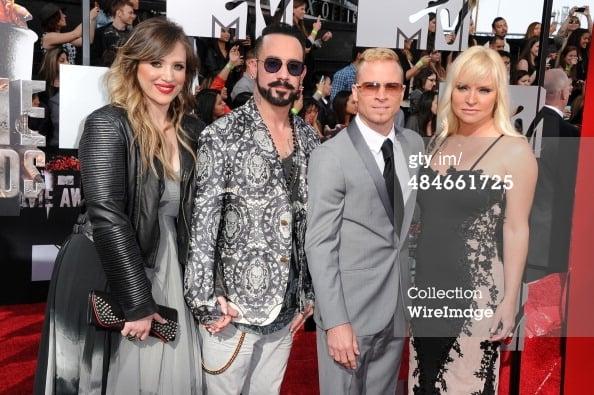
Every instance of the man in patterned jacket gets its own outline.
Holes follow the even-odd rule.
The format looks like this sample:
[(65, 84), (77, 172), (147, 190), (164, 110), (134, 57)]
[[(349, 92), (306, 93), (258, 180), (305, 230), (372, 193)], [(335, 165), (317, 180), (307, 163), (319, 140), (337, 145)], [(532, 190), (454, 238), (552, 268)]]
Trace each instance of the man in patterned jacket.
[(313, 312), (313, 293), (304, 251), (304, 242), (307, 193), (306, 177), (309, 154), (318, 144), (315, 132), (300, 119), (289, 114), (289, 109), (298, 95), (305, 73), (303, 44), (288, 25), (274, 25), (265, 29), (255, 45), (257, 64), (256, 88), (252, 99), (228, 115), (216, 121), (202, 132), (199, 142), (196, 177), (196, 192), (189, 260), (185, 270), (185, 297), (200, 325), (206, 391), (210, 394), (278, 394), (289, 356), (293, 334)]

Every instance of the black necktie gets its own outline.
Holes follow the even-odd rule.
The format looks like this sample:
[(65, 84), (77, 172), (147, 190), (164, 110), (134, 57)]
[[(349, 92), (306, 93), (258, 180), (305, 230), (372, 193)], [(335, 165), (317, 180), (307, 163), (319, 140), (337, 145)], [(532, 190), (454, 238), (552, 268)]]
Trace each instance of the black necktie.
[(384, 168), (383, 175), (392, 207), (395, 211), (396, 218), (395, 221), (397, 233), (399, 236), (400, 234), (404, 212), (402, 191), (399, 182), (396, 182), (396, 177), (393, 144), (389, 138), (383, 142), (381, 149), (385, 164)]

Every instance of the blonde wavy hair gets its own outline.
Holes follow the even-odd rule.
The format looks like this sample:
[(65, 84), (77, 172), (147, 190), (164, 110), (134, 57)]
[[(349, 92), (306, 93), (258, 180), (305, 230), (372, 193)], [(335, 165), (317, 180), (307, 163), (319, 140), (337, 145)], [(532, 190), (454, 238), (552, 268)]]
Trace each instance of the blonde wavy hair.
[(438, 118), (441, 124), (434, 144), (439, 145), (445, 138), (456, 133), (459, 127), (459, 121), (452, 109), (451, 100), (452, 92), (463, 73), (466, 82), (475, 83), (481, 81), (492, 80), (497, 94), (496, 102), (493, 113), (495, 127), (504, 135), (516, 137), (523, 137), (523, 135), (517, 132), (511, 122), (508, 85), (509, 83), (505, 66), (499, 54), (494, 50), (480, 46), (473, 46), (462, 53), (449, 67), (445, 87), (438, 109)]
[(126, 110), (133, 133), (133, 142), (138, 144), (142, 163), (141, 172), (150, 168), (158, 177), (155, 158), (160, 162), (163, 167), (165, 175), (171, 179), (177, 179), (175, 172), (168, 159), (171, 155), (170, 150), (166, 143), (164, 133), (155, 126), (151, 120), (145, 97), (137, 78), (138, 66), (140, 62), (151, 62), (160, 60), (171, 52), (177, 43), (182, 43), (186, 53), (185, 82), (180, 92), (171, 103), (168, 112), (168, 116), (175, 130), (177, 139), (184, 149), (188, 150), (195, 159), (195, 154), (187, 142), (189, 136), (182, 128), (182, 117), (193, 109), (194, 99), (191, 88), (192, 82), (197, 71), (197, 59), (192, 46), (180, 26), (163, 18), (151, 18), (137, 25), (128, 40), (118, 50), (116, 58), (106, 77), (111, 103)]

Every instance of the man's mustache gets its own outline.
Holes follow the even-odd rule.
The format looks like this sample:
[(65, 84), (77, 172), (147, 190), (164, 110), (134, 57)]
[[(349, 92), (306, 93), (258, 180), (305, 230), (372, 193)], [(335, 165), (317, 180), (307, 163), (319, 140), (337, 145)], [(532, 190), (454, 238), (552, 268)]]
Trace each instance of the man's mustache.
[(293, 90), (297, 89), (294, 86), (287, 81), (277, 80), (267, 85), (271, 88), (279, 87), (283, 87), (287, 89)]

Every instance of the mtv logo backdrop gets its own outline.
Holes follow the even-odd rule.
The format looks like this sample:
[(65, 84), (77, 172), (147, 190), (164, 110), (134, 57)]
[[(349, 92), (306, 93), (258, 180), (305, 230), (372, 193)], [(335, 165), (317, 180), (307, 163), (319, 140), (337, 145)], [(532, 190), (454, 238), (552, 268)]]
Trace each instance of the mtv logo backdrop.
[[(429, 33), (429, 13), (433, 12), (437, 14), (437, 25), (435, 37), (435, 50), (462, 51), (467, 49), (470, 21), (469, 0), (404, 1), (384, 0), (361, 0), (358, 4), (357, 33), (357, 46), (372, 47), (403, 48), (405, 39), (417, 39), (418, 49), (427, 49), (427, 41)], [(445, 33), (455, 33), (455, 40), (451, 43), (447, 43), (445, 39)]]
[[(201, 37), (219, 37), (222, 27), (234, 28), (239, 39), (245, 38), (247, 34), (248, 4), (247, 0), (216, 0), (204, 1), (168, 0), (166, 12), (168, 18), (182, 25), (187, 35)], [(292, 23), (293, 0), (255, 0), (255, 9), (256, 19), (255, 36), (258, 37), (269, 22), (272, 16), (279, 12), (283, 14), (281, 20), (287, 23)]]

